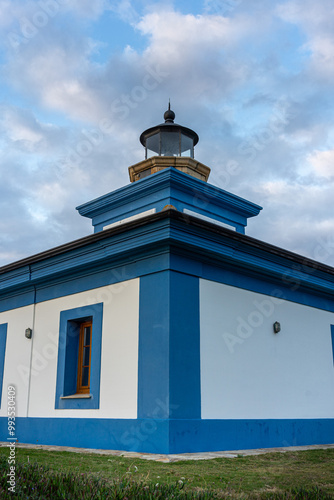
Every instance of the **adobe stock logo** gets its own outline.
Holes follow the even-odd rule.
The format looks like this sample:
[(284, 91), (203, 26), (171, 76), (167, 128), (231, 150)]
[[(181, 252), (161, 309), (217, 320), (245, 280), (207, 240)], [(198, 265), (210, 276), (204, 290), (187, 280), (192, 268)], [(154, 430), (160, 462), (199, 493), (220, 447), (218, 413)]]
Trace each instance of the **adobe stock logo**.
[(40, 30), (46, 27), (49, 22), (50, 18), (54, 18), (59, 12), (62, 6), (67, 4), (72, 0), (41, 0), (37, 2), (40, 8), (30, 17), (23, 17), (19, 19), (20, 31), (11, 31), (7, 36), (7, 40), (9, 44), (13, 49), (17, 49), (21, 45), (27, 43), (37, 35)]

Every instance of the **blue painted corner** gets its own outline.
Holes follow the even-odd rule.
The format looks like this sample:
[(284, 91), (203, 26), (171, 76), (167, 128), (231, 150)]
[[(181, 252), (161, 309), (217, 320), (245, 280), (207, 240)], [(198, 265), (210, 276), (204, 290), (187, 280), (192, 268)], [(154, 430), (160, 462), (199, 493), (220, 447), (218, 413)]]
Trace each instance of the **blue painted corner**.
[(169, 271), (144, 276), (140, 280), (139, 329), (138, 387), (138, 418), (169, 418), (169, 340), (170, 280)]
[(139, 345), (138, 418), (200, 418), (201, 412), (200, 385), (200, 342), (199, 319), (199, 278), (171, 271), (166, 271), (142, 277), (140, 281)]
[(199, 278), (171, 271), (170, 276), (170, 354), (169, 369), (170, 391), (170, 418), (175, 419), (197, 419), (201, 417), (200, 371), (200, 355), (199, 282)]

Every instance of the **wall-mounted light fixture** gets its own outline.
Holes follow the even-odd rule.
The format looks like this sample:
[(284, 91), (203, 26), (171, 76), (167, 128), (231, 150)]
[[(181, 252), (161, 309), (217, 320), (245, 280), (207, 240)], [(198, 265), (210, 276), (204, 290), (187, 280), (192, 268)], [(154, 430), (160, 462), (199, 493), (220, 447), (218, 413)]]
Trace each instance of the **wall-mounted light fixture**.
[(32, 330), (31, 328), (27, 328), (25, 331), (25, 336), (27, 339), (31, 339), (32, 337)]
[(273, 329), (275, 334), (279, 333), (281, 330), (281, 325), (277, 320), (273, 325)]

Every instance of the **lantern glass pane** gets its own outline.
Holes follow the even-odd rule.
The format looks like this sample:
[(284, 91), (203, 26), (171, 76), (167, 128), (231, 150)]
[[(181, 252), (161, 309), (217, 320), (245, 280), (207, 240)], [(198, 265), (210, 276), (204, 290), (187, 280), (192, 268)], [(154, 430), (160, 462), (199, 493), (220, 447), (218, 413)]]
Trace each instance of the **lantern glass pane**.
[(193, 139), (186, 135), (182, 134), (181, 137), (181, 155), (184, 156), (192, 157), (194, 156), (193, 149)]
[(154, 156), (160, 155), (160, 134), (159, 132), (153, 135), (152, 135), (146, 139), (147, 158)]
[(161, 155), (164, 156), (179, 156), (180, 154), (180, 136), (178, 132), (174, 132), (164, 131), (161, 134)]

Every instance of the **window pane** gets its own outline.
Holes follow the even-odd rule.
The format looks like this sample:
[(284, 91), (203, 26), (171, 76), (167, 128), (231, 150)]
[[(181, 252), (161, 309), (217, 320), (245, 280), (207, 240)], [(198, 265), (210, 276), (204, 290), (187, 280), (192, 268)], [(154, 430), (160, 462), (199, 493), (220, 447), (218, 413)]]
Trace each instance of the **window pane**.
[(185, 135), (181, 135), (181, 152), (182, 156), (188, 156), (193, 157), (193, 139)]
[(79, 343), (78, 360), (77, 392), (83, 394), (89, 392), (90, 374), (90, 359), (91, 355), (92, 333), (92, 323), (87, 321), (82, 323), (81, 322)]
[(171, 132), (163, 131), (161, 135), (161, 154), (164, 156), (178, 156), (180, 151), (180, 142), (179, 133), (177, 132)]
[(158, 154), (159, 156), (160, 152), (160, 135), (161, 134), (157, 133), (147, 138), (146, 143), (147, 153), (148, 157), (154, 156)]
[(91, 331), (91, 327), (89, 326), (84, 328), (84, 345), (90, 345)]
[(84, 346), (83, 357), (83, 366), (89, 366), (90, 356), (90, 346), (86, 346), (85, 348)]
[(82, 386), (85, 387), (89, 385), (89, 367), (84, 367), (82, 371)]

